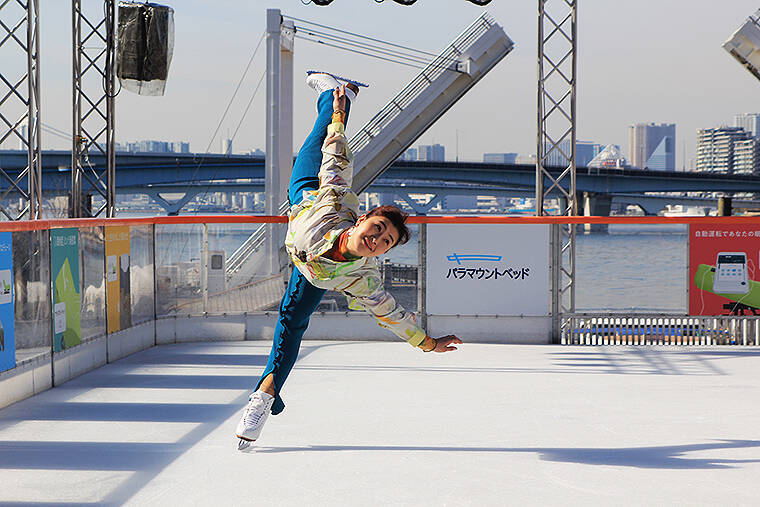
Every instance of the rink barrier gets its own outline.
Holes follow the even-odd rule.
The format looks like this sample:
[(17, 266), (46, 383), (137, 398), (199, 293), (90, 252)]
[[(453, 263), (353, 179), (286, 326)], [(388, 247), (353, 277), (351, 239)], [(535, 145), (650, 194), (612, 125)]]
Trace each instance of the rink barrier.
[[(14, 256), (14, 299), (17, 354), (15, 367), (0, 373), (0, 408), (101, 366), (157, 344), (214, 340), (271, 340), (277, 312), (276, 308), (286, 280), (264, 275), (257, 280), (215, 292), (209, 279), (209, 257), (214, 251), (235, 249), (225, 243), (233, 236), (246, 236), (256, 224), (287, 224), (285, 216), (215, 215), (104, 219), (100, 218), (1, 222), (0, 231), (12, 232)], [(547, 318), (516, 315), (430, 315), (425, 307), (426, 226), (434, 224), (548, 224), (554, 227), (569, 224), (628, 224), (632, 225), (747, 224), (760, 226), (760, 217), (650, 217), (410, 216), (407, 224), (418, 229), (418, 265), (383, 266), (383, 274), (396, 298), (407, 298), (407, 308), (417, 311), (421, 323), (434, 335), (456, 333), (478, 342), (555, 343), (570, 345), (721, 345), (760, 346), (760, 316), (694, 316), (671, 311), (577, 312), (561, 314), (561, 336), (552, 336), (553, 327)], [(81, 324), (81, 344), (62, 350), (53, 351), (51, 230), (77, 227), (79, 234)], [(105, 287), (105, 227), (128, 226), (130, 237), (130, 321), (123, 329), (108, 331), (108, 304)], [(378, 333), (375, 321), (364, 313), (340, 309), (334, 298), (321, 306), (312, 318), (308, 337), (315, 339), (336, 339), (334, 331), (349, 319), (352, 336), (337, 338), (360, 340), (395, 339), (391, 334)], [(415, 270), (419, 280), (412, 284)], [(504, 329), (511, 331), (505, 340)]]

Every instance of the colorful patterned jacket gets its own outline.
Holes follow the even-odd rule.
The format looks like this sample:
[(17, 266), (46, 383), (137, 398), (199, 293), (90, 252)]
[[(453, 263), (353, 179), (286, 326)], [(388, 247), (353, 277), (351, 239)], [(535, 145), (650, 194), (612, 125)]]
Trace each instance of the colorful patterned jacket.
[[(285, 246), (297, 269), (316, 287), (342, 292), (347, 295), (350, 308), (365, 310), (372, 314), (381, 326), (389, 328), (393, 333), (417, 347), (427, 335), (416, 323), (415, 316), (397, 303), (391, 294), (384, 290), (376, 258), (365, 257), (345, 262), (338, 262), (323, 256), (344, 231), (355, 225), (358, 217), (358, 199), (351, 189), (353, 156), (348, 148), (343, 123), (333, 122), (327, 129), (328, 137), (322, 147), (323, 157), (319, 172), (319, 190), (304, 191), (302, 202), (291, 207)], [(326, 144), (332, 138), (333, 143)]]

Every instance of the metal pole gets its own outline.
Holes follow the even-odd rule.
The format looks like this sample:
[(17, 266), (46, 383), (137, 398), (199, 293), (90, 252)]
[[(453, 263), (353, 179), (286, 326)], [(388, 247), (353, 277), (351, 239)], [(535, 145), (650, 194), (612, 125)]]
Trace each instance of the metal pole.
[(40, 219), (42, 197), (41, 192), (41, 152), (40, 85), (39, 81), (40, 77), (39, 67), (40, 63), (38, 0), (28, 0), (27, 7), (27, 24), (28, 102), (28, 163), (29, 219)]
[[(265, 167), (265, 214), (270, 215), (279, 215), (279, 190), (280, 150), (278, 133), (280, 129), (280, 65), (281, 27), (282, 17), (279, 9), (267, 9), (267, 78), (266, 152)], [(277, 224), (270, 224), (267, 251), (269, 262), (269, 274), (279, 273), (279, 245)]]
[[(4, 37), (0, 37), (0, 53), (13, 58), (14, 51), (19, 51), (24, 58), (23, 64), (26, 71), (22, 76), (5, 77), (3, 73), (11, 69), (13, 65), (0, 64), (0, 79), (9, 88), (0, 101), (0, 144), (12, 136), (18, 139), (27, 156), (26, 165), (20, 172), (10, 174), (0, 170), (0, 180), (4, 189), (0, 194), (0, 216), (8, 220), (35, 219), (40, 218), (41, 200), (41, 173), (40, 73), (39, 66), (40, 57), (39, 34), (38, 0), (32, 0), (11, 2), (6, 0), (0, 2), (0, 12), (11, 12), (10, 16), (20, 16), (17, 22), (13, 23), (12, 28), (3, 24), (6, 33)], [(18, 209), (12, 204), (6, 208), (1, 203), (6, 200), (15, 200), (18, 193)], [(3, 111), (13, 111), (14, 117), (10, 117)], [(21, 29), (25, 23), (26, 33)]]
[(537, 216), (542, 216), (544, 212), (544, 159), (543, 155), (544, 151), (543, 141), (544, 117), (543, 83), (544, 37), (544, 0), (539, 0), (538, 5), (538, 44), (537, 67), (538, 84), (537, 89), (537, 100), (536, 163), (536, 188), (535, 207)]
[(81, 17), (79, 13), (81, 9), (81, 0), (72, 0), (72, 129), (71, 176), (71, 190), (69, 208), (69, 217), (74, 218), (81, 217), (81, 206), (82, 202), (81, 159), (82, 155), (81, 150), (82, 145), (81, 140), (81, 48)]
[(203, 300), (203, 308), (202, 308), (204, 315), (208, 310), (208, 297), (209, 293), (208, 288), (208, 262), (209, 258), (208, 237), (208, 224), (204, 222), (203, 227), (202, 246), (201, 261), (202, 265), (201, 282), (201, 288)]
[[(538, 56), (536, 178), (536, 215), (550, 214), (545, 202), (549, 196), (556, 196), (559, 203), (558, 214), (569, 216), (578, 215), (576, 181), (576, 108), (577, 44), (577, 0), (538, 0)], [(574, 225), (558, 225), (553, 237), (555, 242), (552, 263), (553, 288), (552, 300), (553, 340), (559, 340), (562, 333), (561, 315), (575, 311), (575, 245), (576, 229)], [(549, 165), (557, 166), (550, 170)]]
[(427, 223), (420, 223), (418, 233), (418, 277), (417, 281), (418, 287), (417, 293), (418, 303), (418, 309), (419, 323), (421, 328), (427, 331), (427, 324), (428, 320), (426, 300), (426, 296), (427, 292), (426, 288), (427, 274), (426, 276), (427, 266)]
[[(95, 11), (98, 16), (91, 21), (83, 14), (81, 0), (72, 0), (72, 120), (73, 132), (72, 155), (72, 180), (70, 216), (75, 217), (90, 216), (84, 209), (85, 199), (96, 193), (106, 202), (99, 210), (92, 210), (92, 217), (104, 213), (107, 218), (115, 216), (115, 59), (115, 0), (103, 0), (102, 7)], [(97, 168), (85, 167), (84, 161), (91, 147), (104, 156), (105, 167)], [(97, 47), (97, 43), (102, 43), (103, 47)], [(93, 77), (85, 79), (88, 74)]]
[(106, 174), (106, 216), (110, 218), (116, 216), (116, 197), (115, 193), (116, 181), (115, 169), (116, 167), (115, 146), (115, 55), (115, 0), (105, 0), (106, 47), (105, 64), (106, 125), (106, 157), (107, 161)]

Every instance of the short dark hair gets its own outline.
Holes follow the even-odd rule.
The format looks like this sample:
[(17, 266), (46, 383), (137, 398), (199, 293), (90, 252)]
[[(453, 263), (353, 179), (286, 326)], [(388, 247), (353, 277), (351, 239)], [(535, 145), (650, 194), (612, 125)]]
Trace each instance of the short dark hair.
[(382, 216), (388, 219), (395, 228), (397, 229), (399, 236), (393, 247), (407, 243), (410, 237), (410, 232), (405, 222), (409, 215), (396, 206), (392, 205), (383, 205), (373, 209), (366, 214), (367, 217), (376, 216)]

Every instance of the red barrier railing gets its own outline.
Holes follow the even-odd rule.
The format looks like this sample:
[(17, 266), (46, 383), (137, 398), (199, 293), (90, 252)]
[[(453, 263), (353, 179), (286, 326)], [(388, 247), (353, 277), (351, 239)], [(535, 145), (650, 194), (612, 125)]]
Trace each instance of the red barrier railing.
[[(409, 217), (407, 224), (550, 224), (556, 223), (563, 224), (691, 224), (707, 223), (744, 224), (760, 224), (760, 216), (700, 217), (622, 216), (516, 216), (494, 215), (450, 216), (413, 216)], [(246, 215), (187, 215), (185, 216), (162, 216), (135, 218), (88, 218), (14, 221), (0, 222), (0, 231), (20, 231), (53, 229), (58, 228), (163, 224), (200, 224), (207, 223), (238, 224), (287, 223), (287, 216)]]

